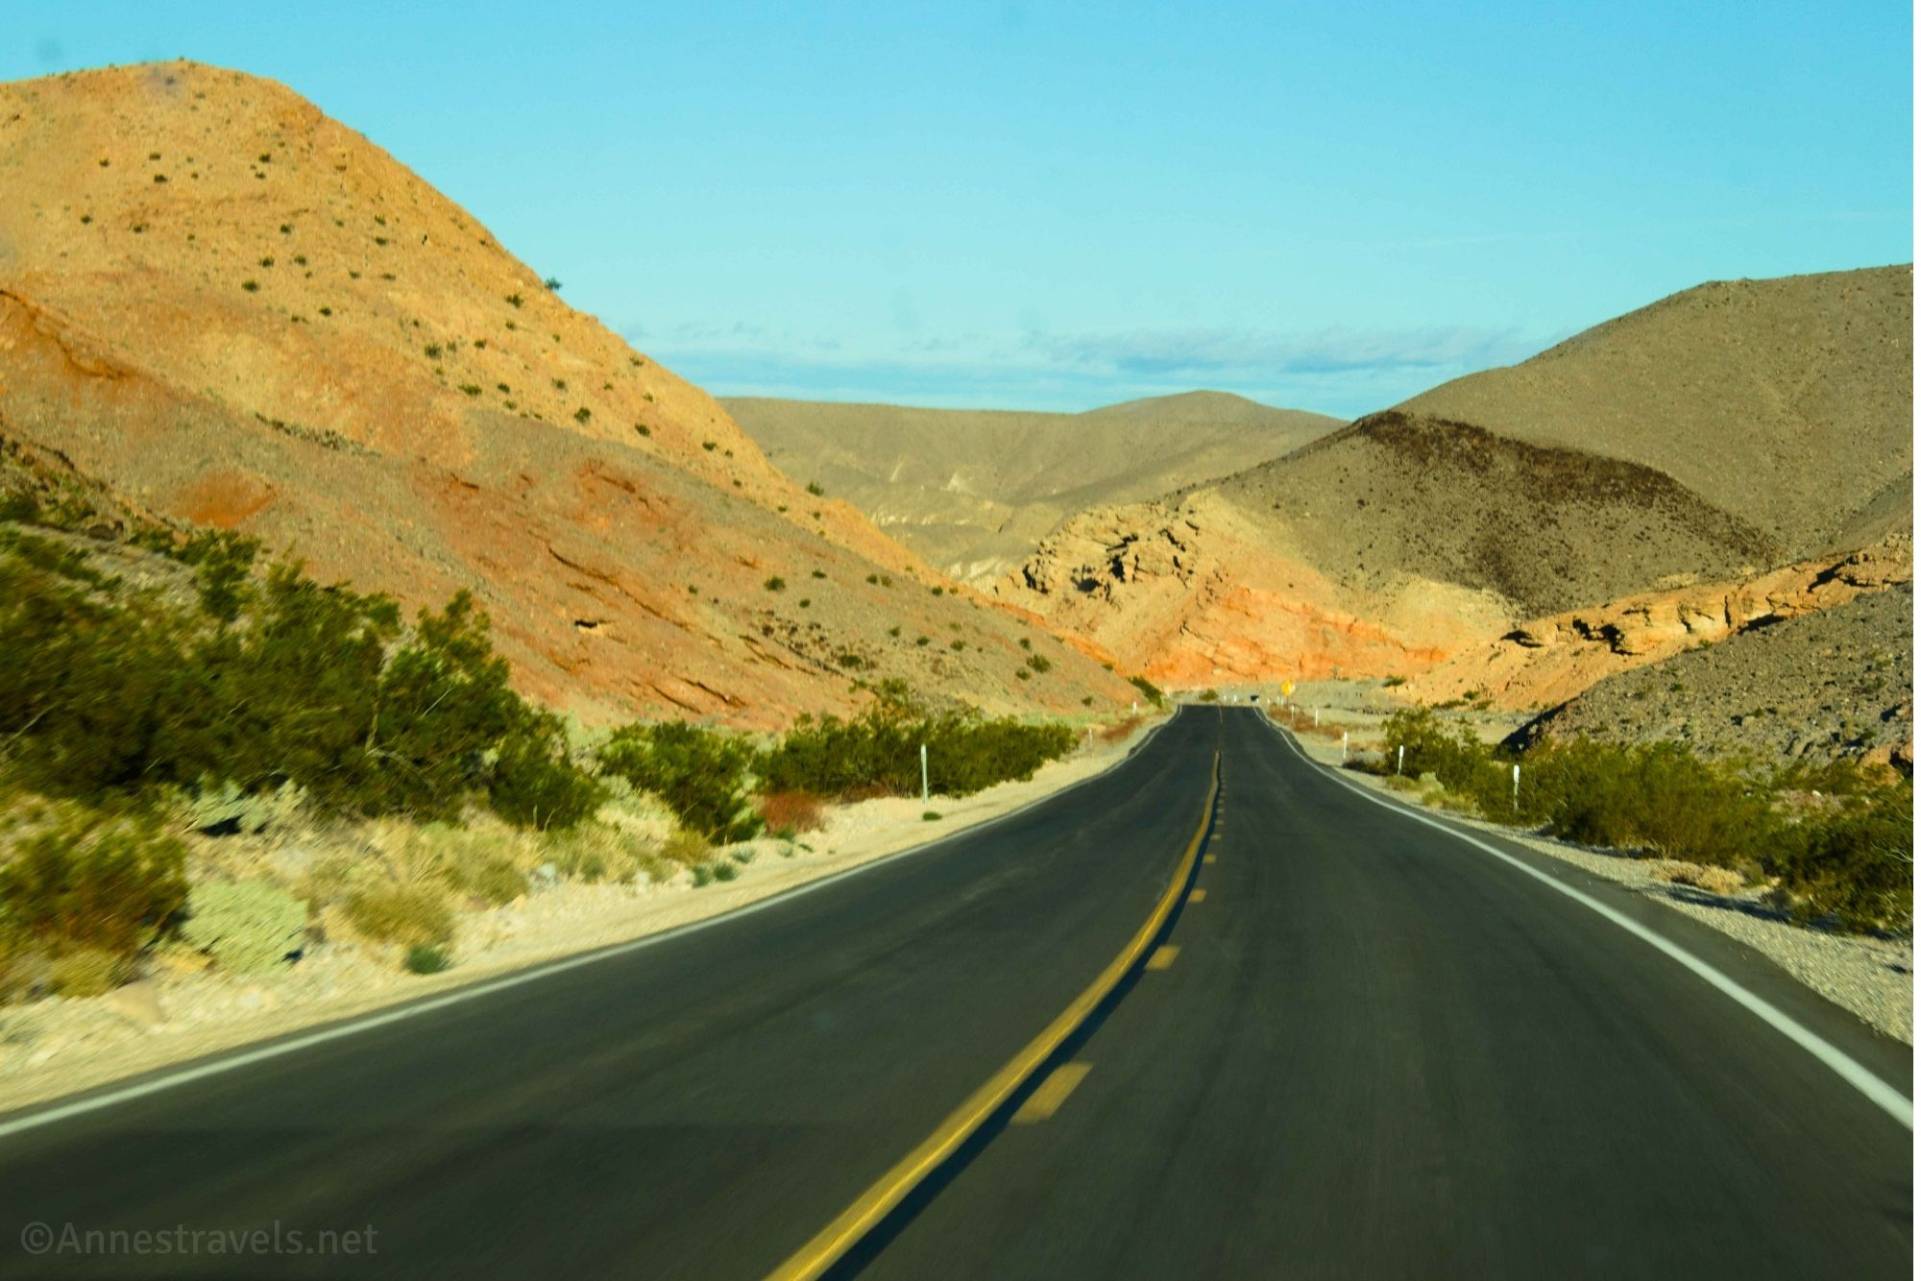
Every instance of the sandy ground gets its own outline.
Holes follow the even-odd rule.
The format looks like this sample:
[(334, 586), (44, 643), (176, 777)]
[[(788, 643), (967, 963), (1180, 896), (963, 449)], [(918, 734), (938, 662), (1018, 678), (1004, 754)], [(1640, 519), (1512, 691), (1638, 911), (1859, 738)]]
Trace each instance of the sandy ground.
[(565, 882), (504, 907), (463, 915), (454, 949), (461, 963), (441, 976), (411, 976), (359, 946), (321, 944), (298, 963), (270, 976), (236, 977), (206, 972), (160, 973), (101, 998), (46, 1000), (0, 1011), (0, 1111), (18, 1108), (166, 1065), (430, 996), (558, 959), (703, 920), (941, 838), (1035, 802), (1114, 766), (1157, 726), (1145, 723), (1125, 740), (1110, 744), (1094, 741), (1025, 782), (1010, 782), (964, 799), (886, 798), (830, 809), (825, 828), (790, 842), (764, 838), (729, 849), (740, 872), (735, 880), (695, 888), (686, 873), (664, 882), (614, 885)]
[[(1884, 939), (1830, 933), (1794, 923), (1764, 903), (1763, 890), (1754, 888), (1723, 894), (1661, 879), (1658, 874), (1674, 864), (1544, 838), (1522, 830), (1448, 813), (1453, 820), (1494, 833), (1624, 885), (1754, 947), (1801, 982), (1884, 1033), (1913, 1044), (1913, 939)], [(1299, 740), (1314, 758), (1330, 765), (1340, 760), (1340, 739), (1307, 735)], [(1322, 715), (1327, 726), (1351, 725), (1356, 745), (1369, 718), (1359, 707)], [(1352, 771), (1343, 776), (1381, 792), (1389, 791), (1384, 782), (1372, 775)], [(1394, 792), (1397, 800), (1416, 801), (1410, 793)]]

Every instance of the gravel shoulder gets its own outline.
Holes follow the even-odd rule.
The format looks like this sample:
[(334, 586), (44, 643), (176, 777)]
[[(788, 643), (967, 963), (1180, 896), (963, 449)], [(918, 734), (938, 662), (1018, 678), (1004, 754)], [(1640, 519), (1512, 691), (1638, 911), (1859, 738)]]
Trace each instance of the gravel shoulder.
[(319, 944), (297, 963), (269, 976), (228, 976), (206, 971), (162, 972), (102, 997), (78, 999), (55, 998), (0, 1010), (0, 1111), (17, 1109), (147, 1071), (455, 989), (713, 917), (945, 837), (1032, 804), (1116, 765), (1165, 720), (1144, 724), (1118, 743), (1093, 742), (1023, 782), (1006, 783), (966, 798), (882, 798), (829, 809), (824, 829), (790, 842), (767, 838), (729, 848), (738, 877), (696, 888), (686, 873), (660, 883), (598, 884), (563, 882), (505, 906), (461, 915), (455, 949), (461, 964), (440, 976), (412, 976), (351, 945)]
[[(1460, 824), (1494, 833), (1618, 883), (1692, 917), (1756, 949), (1797, 980), (1885, 1034), (1913, 1045), (1914, 952), (1912, 939), (1888, 939), (1830, 933), (1794, 923), (1766, 903), (1760, 888), (1721, 893), (1661, 878), (1676, 867), (1676, 863), (1576, 845), (1448, 811), (1439, 811)], [(1296, 738), (1315, 760), (1331, 765), (1340, 763), (1339, 724), (1330, 717), (1336, 738), (1303, 734)], [(1400, 800), (1418, 803), (1416, 795), (1392, 790), (1374, 775), (1351, 771), (1343, 776)]]

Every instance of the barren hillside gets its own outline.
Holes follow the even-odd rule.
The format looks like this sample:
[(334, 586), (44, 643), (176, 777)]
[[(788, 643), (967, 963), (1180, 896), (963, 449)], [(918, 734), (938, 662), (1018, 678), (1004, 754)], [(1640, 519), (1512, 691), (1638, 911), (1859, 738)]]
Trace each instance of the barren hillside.
[(164, 518), (239, 528), (306, 558), (316, 572), (425, 604), (467, 585), (488, 605), (524, 686), (591, 716), (666, 709), (759, 725), (852, 702), (855, 680), (900, 675), (923, 689), (1016, 709), (1116, 699), (1127, 687), (1066, 646), (1050, 673), (1020, 683), (1022, 623), (934, 588), (940, 580), (845, 503), (813, 497), (776, 470), (715, 402), (568, 306), (474, 220), (378, 148), (278, 84), (198, 64), (172, 62), (0, 85), (0, 162), (9, 197), (0, 204), (0, 435)]
[(1913, 588), (1911, 583), (1859, 597), (1840, 606), (1751, 629), (1720, 645), (1689, 651), (1602, 681), (1542, 719), (1533, 729), (1550, 737), (1582, 736), (1622, 741), (1675, 738), (1709, 754), (1821, 760), (1849, 756), (1890, 759), (1911, 772), (1913, 755)]
[(845, 497), (906, 546), (956, 576), (987, 583), (1033, 551), (1041, 537), (1072, 512), (1089, 507), (1152, 497), (1195, 482), (1221, 477), (1288, 452), (1338, 426), (1338, 420), (1300, 411), (1277, 409), (1223, 393), (1197, 392), (1124, 403), (1078, 414), (918, 409), (911, 407), (744, 398), (722, 402), (775, 463), (797, 478), (814, 478), (832, 495)]
[(1908, 489), (1912, 472), (1912, 266), (1899, 266), (1816, 275), (1706, 283), (1595, 327), (1520, 365), (1473, 374), (1423, 393), (1401, 406), (1405, 411), (1469, 422), (1520, 441), (1587, 452), (1653, 467), (1771, 535), (1793, 555), (1812, 555), (1876, 536), (1908, 519), (1883, 493)]

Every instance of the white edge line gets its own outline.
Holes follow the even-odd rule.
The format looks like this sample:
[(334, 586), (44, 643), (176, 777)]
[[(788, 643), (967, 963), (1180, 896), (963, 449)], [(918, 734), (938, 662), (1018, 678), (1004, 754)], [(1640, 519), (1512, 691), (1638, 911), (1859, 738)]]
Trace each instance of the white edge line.
[(1382, 797), (1340, 775), (1308, 755), (1283, 728), (1261, 712), (1260, 717), (1300, 758), (1361, 797), (1411, 820), (1445, 832), (1527, 874), (1606, 919), (1683, 966), (1807, 1052), (1895, 1120), (1912, 1131), (1914, 1124), (1912, 1100), (1847, 1054), (1768, 1001), (1745, 988), (1728, 975), (1636, 921), (1590, 895), (1465, 832)]
[(977, 834), (1104, 777), (1134, 758), (1179, 714), (1178, 708), (1117, 760), (1097, 772), (1008, 811), (939, 838), (871, 859), (864, 863), (702, 919), (577, 956), (547, 962), (519, 972), (462, 987), (444, 995), (353, 1018), (335, 1026), (249, 1050), (245, 1050), (118, 1089), (29, 1112), (0, 1123), (0, 1139), (263, 1062), (653, 946), (717, 925), (729, 923), (875, 868)]

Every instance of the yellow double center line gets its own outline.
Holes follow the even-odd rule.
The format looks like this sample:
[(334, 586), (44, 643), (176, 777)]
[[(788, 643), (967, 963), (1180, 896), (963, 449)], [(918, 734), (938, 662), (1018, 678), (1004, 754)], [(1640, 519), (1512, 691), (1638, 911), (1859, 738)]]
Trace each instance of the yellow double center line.
[(1123, 950), (1068, 1007), (937, 1127), (935, 1131), (886, 1173), (812, 1239), (770, 1274), (769, 1281), (810, 1281), (821, 1276), (990, 1119), (1070, 1037), (1121, 983), (1168, 921), (1192, 876), (1220, 785), (1220, 754), (1216, 751), (1201, 817), (1169, 884), (1150, 915)]

